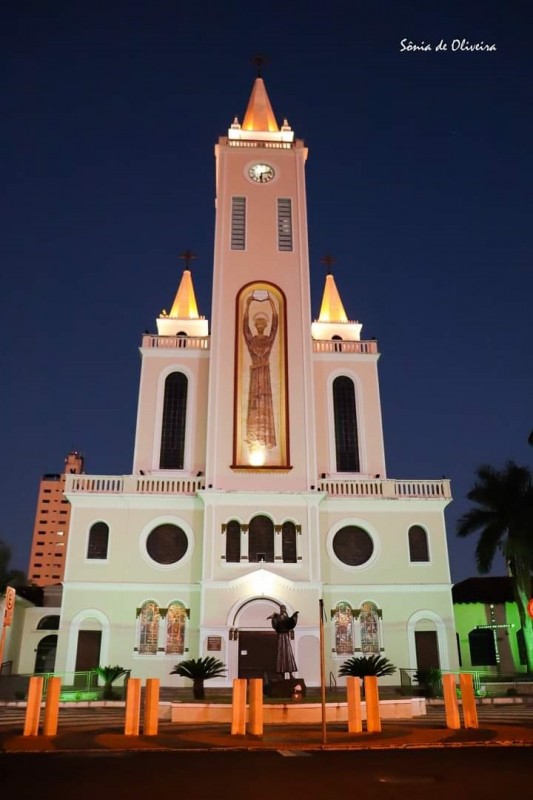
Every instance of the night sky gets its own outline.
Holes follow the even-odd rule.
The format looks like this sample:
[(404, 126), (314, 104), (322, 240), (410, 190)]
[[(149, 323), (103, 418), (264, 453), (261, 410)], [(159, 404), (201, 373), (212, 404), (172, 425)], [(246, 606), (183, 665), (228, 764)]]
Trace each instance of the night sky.
[[(192, 267), (200, 313), (210, 317), (214, 216), (214, 145), (237, 114), (242, 119), (255, 74), (250, 58), (259, 51), (270, 58), (264, 77), (278, 122), (284, 116), (310, 148), (307, 171), (313, 315), (318, 315), (326, 252), (335, 256), (334, 274), (349, 317), (363, 322), (362, 338), (377, 337), (381, 353), (380, 374), (388, 474), (394, 478), (451, 478), (454, 501), (446, 513), (453, 581), (475, 574), (473, 540), (458, 540), (454, 531), (477, 465), (486, 461), (500, 468), (508, 458), (532, 466), (533, 452), (526, 440), (533, 426), (532, 311), (532, 7), (530, 1), (385, 1), (309, 3), (198, 2), (194, 5), (176, 0), (20, 0), (5, 4), (1, 17), (2, 102), (1, 151), (2, 368), (0, 474), (2, 497), (0, 536), (13, 547), (13, 567), (27, 568), (40, 474), (61, 471), (68, 450), (82, 450), (90, 474), (131, 473), (140, 361), (138, 348), (143, 330), (155, 331), (155, 317), (171, 304), (183, 267), (177, 256), (189, 246), (199, 256)], [(497, 46), (493, 52), (451, 50), (460, 40)], [(429, 52), (402, 50), (402, 40), (432, 46)], [(434, 50), (442, 39), (448, 50)]]

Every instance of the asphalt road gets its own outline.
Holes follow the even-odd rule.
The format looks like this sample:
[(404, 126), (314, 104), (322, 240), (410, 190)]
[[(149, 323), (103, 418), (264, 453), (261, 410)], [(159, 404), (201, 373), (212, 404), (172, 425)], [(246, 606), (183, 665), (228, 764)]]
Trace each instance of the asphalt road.
[(49, 800), (72, 797), (78, 800), (147, 800), (157, 797), (194, 797), (200, 800), (301, 800), (326, 800), (343, 797), (359, 800), (449, 800), (493, 800), (514, 796), (531, 797), (533, 752), (529, 747), (502, 748), (486, 747), (436, 750), (322, 752), (116, 752), (79, 754), (0, 754), (0, 779), (2, 799), (11, 796)]

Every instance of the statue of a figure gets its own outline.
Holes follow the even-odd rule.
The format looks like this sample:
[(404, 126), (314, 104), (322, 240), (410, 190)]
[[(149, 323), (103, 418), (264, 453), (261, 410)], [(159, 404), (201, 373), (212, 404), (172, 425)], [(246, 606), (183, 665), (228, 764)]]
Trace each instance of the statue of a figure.
[(284, 678), (287, 672), (292, 679), (294, 671), (297, 671), (297, 667), (290, 642), (290, 631), (296, 628), (299, 612), (297, 611), (289, 617), (285, 605), (280, 605), (280, 613), (274, 613), (266, 618), (271, 620), (271, 623), (278, 636), (277, 645), (277, 672)]
[[(273, 300), (267, 292), (267, 298), (271, 311), (270, 320), (267, 312), (259, 311), (253, 315), (253, 322), (256, 329), (256, 335), (251, 332), (249, 320), (249, 311), (251, 303), (258, 299), (253, 293), (247, 298), (243, 320), (243, 334), (251, 359), (246, 430), (246, 440), (251, 449), (259, 447), (272, 448), (276, 447), (276, 437), (269, 362), (278, 327), (278, 315)], [(270, 321), (270, 332), (264, 333)]]

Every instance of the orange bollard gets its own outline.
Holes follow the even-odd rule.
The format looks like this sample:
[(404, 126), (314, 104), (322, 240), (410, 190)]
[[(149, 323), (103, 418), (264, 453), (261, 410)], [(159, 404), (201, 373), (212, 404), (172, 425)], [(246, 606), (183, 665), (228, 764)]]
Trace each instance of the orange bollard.
[(43, 728), (43, 735), (48, 736), (55, 736), (57, 733), (60, 694), (61, 688), (61, 677), (51, 677), (48, 681), (46, 697), (46, 701)]
[(232, 708), (232, 714), (231, 735), (244, 735), (246, 722), (246, 679), (233, 679), (233, 685)]
[(152, 736), (157, 735), (158, 731), (159, 694), (160, 684), (159, 679), (147, 679), (146, 684), (144, 708), (144, 715), (143, 734)]
[(39, 732), (39, 725), (41, 702), (44, 681), (43, 677), (31, 677), (29, 681), (25, 721), (23, 733), (24, 736), (37, 736)]
[(381, 732), (381, 724), (379, 708), (379, 696), (377, 678), (376, 676), (366, 676), (364, 679), (366, 705), (367, 723), (367, 731), (371, 733)]
[(447, 728), (454, 729), (460, 729), (461, 725), (457, 697), (455, 678), (454, 674), (446, 674), (442, 676), (442, 681), (444, 697), (446, 721)]
[(462, 700), (464, 724), (465, 728), (479, 728), (475, 697), (473, 685), (472, 674), (462, 673), (460, 675), (460, 685)]
[(124, 735), (139, 736), (140, 714), (141, 686), (141, 680), (137, 678), (129, 678), (127, 686)]
[(347, 677), (346, 681), (347, 697), (348, 719), (348, 733), (360, 733), (363, 729), (362, 723), (361, 698), (360, 679), (355, 677)]
[(256, 736), (263, 736), (263, 680), (260, 678), (249, 679), (249, 700), (250, 704), (249, 727), (249, 734)]

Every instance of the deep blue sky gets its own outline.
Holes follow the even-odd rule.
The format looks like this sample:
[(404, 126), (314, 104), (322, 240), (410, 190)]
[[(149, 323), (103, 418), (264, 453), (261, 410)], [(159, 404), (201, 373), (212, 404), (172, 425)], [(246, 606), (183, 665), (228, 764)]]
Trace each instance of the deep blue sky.
[[(0, 536), (13, 546), (14, 564), (26, 570), (39, 480), (43, 472), (60, 472), (69, 449), (83, 450), (90, 473), (119, 474), (131, 472), (139, 370), (139, 336), (171, 302), (182, 268), (176, 256), (188, 246), (198, 254), (193, 273), (201, 312), (209, 317), (214, 221), (214, 143), (238, 114), (242, 119), (254, 76), (249, 57), (263, 51), (271, 61), (264, 75), (277, 119), (285, 116), (310, 149), (307, 172), (314, 315), (318, 310), (324, 271), (319, 259), (329, 251), (337, 258), (334, 273), (349, 316), (363, 322), (363, 337), (379, 340), (381, 387), (388, 468), (390, 477), (451, 477), (455, 500), (447, 513), (452, 576), (457, 581), (474, 573), (474, 540), (458, 541), (454, 529), (476, 466), (486, 461), (502, 467), (508, 457), (532, 465), (533, 451), (525, 442), (533, 424), (532, 314), (532, 7), (530, 2), (420, 1), (327, 2), (314, 11), (311, 2), (192, 4), (170, 0), (16, 1), (0, 12), (3, 126), (0, 130), (3, 324), (0, 473), (2, 509)], [(496, 44), (497, 52), (451, 52), (453, 38)], [(403, 39), (432, 44), (432, 52), (400, 52)], [(447, 53), (433, 50), (442, 38), (449, 46)]]

